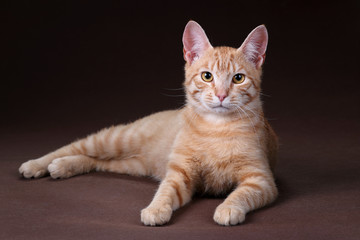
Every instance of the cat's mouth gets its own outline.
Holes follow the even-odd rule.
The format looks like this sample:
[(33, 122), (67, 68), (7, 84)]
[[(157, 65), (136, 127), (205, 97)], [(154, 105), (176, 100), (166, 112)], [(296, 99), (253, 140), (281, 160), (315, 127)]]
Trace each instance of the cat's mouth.
[(213, 107), (211, 108), (218, 109), (229, 109), (229, 108), (222, 105), (220, 105), (218, 106)]
[(215, 105), (211, 106), (211, 108), (218, 109), (228, 109), (229, 110), (230, 109), (229, 106), (226, 106), (222, 103), (217, 104), (219, 105)]
[(207, 111), (218, 114), (222, 114), (232, 112), (232, 108), (230, 104), (219, 103), (209, 102), (204, 102), (203, 104), (205, 108)]
[(226, 107), (221, 104), (217, 106), (213, 106), (211, 107), (213, 111), (217, 112), (218, 113), (222, 113), (227, 112), (231, 109), (228, 107)]

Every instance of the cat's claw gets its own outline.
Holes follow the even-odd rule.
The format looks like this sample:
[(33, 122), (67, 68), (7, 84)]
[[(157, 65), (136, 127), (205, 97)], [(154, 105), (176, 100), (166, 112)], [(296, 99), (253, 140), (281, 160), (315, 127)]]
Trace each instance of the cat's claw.
[(214, 221), (221, 225), (227, 226), (232, 225), (236, 225), (243, 222), (245, 219), (245, 213), (239, 207), (233, 206), (228, 205), (223, 203), (216, 208), (214, 216)]
[(141, 221), (142, 221), (144, 225), (154, 226), (158, 225), (162, 225), (166, 223), (170, 220), (172, 214), (172, 210), (170, 206), (166, 205), (158, 208), (156, 207), (148, 207), (142, 210), (141, 213)]
[(19, 172), (23, 177), (28, 178), (39, 178), (45, 175), (47, 172), (46, 168), (45, 168), (36, 162), (36, 160), (29, 160), (21, 165), (19, 169)]

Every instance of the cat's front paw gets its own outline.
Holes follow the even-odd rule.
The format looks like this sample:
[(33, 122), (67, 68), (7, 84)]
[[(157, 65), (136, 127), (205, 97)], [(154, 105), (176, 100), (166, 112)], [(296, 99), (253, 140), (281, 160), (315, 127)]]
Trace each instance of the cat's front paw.
[(47, 168), (38, 163), (38, 160), (30, 160), (26, 162), (25, 162), (20, 166), (19, 171), (19, 172), (23, 177), (28, 178), (33, 178), (31, 177), (38, 178), (44, 176), (47, 172)]
[(172, 210), (170, 206), (166, 205), (165, 206), (157, 207), (152, 207), (150, 206), (146, 208), (141, 211), (141, 221), (146, 225), (154, 226), (158, 225), (162, 225), (166, 223), (170, 220), (172, 214)]
[(223, 203), (216, 208), (215, 213), (213, 218), (215, 222), (219, 223), (218, 224), (226, 226), (239, 224), (245, 220), (245, 212), (238, 207), (229, 205)]

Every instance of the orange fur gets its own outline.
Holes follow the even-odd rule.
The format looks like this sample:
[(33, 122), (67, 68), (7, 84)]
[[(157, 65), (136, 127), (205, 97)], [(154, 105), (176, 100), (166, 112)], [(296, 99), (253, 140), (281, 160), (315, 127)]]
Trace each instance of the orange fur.
[[(151, 204), (141, 212), (141, 221), (147, 225), (160, 225), (168, 222), (174, 210), (188, 203), (195, 192), (200, 191), (215, 194), (222, 194), (233, 190), (221, 205), (215, 211), (214, 220), (221, 225), (234, 225), (244, 221), (246, 213), (270, 203), (277, 197), (277, 191), (271, 169), (275, 166), (277, 147), (276, 135), (264, 117), (260, 99), (261, 69), (251, 46), (243, 46), (238, 49), (227, 47), (212, 47), (200, 31), (200, 26), (190, 21), (184, 34), (184, 56), (187, 61), (185, 68), (185, 85), (187, 100), (186, 107), (180, 110), (160, 112), (136, 121), (130, 124), (107, 128), (59, 149), (40, 158), (23, 163), (19, 170), (22, 175), (27, 178), (43, 176), (48, 173), (54, 178), (65, 178), (95, 170), (115, 172), (140, 176), (151, 176), (162, 181)], [(232, 77), (239, 72), (246, 75), (246, 80), (240, 84), (232, 83)], [(214, 77), (213, 82), (205, 82), (200, 78), (203, 71), (209, 71)], [(189, 34), (199, 34), (202, 45), (195, 47)], [(253, 41), (254, 36), (263, 36), (255, 31), (244, 43)], [(251, 56), (254, 62), (249, 61), (246, 48), (252, 50)], [(224, 95), (223, 102), (217, 97), (220, 93)], [(259, 54), (260, 63), (264, 61)], [(262, 28), (256, 31), (266, 31)], [(191, 29), (196, 29), (195, 33)]]

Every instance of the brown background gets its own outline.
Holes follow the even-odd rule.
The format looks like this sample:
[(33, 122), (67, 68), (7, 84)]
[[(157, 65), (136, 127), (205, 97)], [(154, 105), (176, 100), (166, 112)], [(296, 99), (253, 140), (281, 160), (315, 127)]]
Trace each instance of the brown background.
[[(217, 3), (176, 1), (134, 1), (130, 3), (119, 1), (100, 1), (93, 3), (86, 1), (8, 1), (1, 9), (1, 84), (0, 105), (1, 109), (0, 128), (0, 239), (183, 239), (190, 238), (225, 239), (360, 239), (360, 122), (359, 60), (359, 4), (355, 1), (322, 2), (278, 1), (258, 1), (221, 1)], [(182, 31), (190, 18), (200, 23), (214, 46), (224, 45), (238, 47), (253, 28), (260, 24), (266, 24), (270, 38), (264, 70), (263, 87), (265, 112), (280, 137), (281, 145), (280, 159), (276, 174), (280, 192), (279, 200), (272, 206), (249, 214), (245, 224), (230, 228), (219, 227), (212, 220), (212, 214), (222, 198), (196, 197), (195, 201), (175, 213), (169, 225), (158, 228), (150, 228), (140, 225), (139, 213), (151, 200), (158, 185), (150, 180), (105, 173), (94, 173), (62, 181), (53, 181), (48, 178), (32, 181), (22, 180), (17, 172), (18, 166), (25, 160), (38, 157), (77, 138), (112, 124), (128, 122), (157, 111), (177, 108), (183, 105), (183, 93), (180, 89), (183, 80)]]

